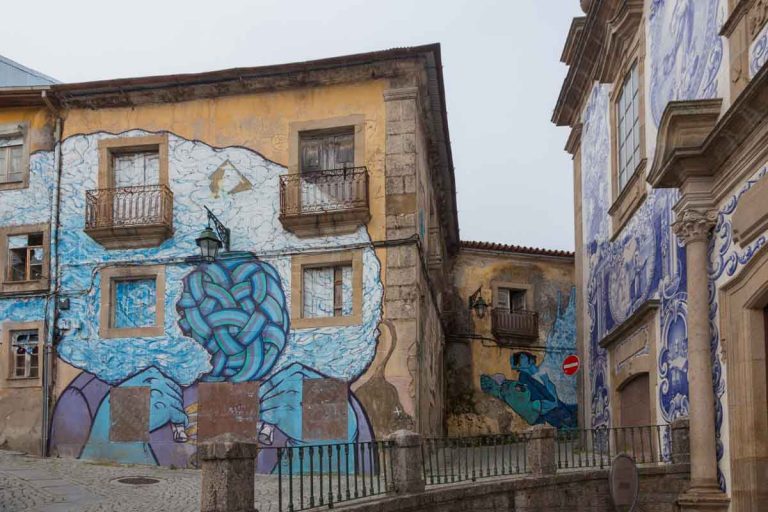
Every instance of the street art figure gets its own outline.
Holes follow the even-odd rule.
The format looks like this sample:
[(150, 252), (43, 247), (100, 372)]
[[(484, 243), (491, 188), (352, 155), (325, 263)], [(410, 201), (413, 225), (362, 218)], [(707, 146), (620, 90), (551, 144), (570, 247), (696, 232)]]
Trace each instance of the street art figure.
[(530, 425), (547, 423), (558, 428), (577, 428), (577, 412), (574, 376), (563, 376), (560, 365), (566, 351), (575, 349), (575, 288), (572, 288), (567, 307), (561, 309), (562, 296), (558, 296), (557, 316), (546, 340), (546, 354), (543, 362), (539, 364), (536, 356), (530, 352), (522, 351), (513, 353), (510, 359), (511, 369), (518, 372), (517, 380), (507, 378), (502, 374), (490, 375), (481, 375), (480, 383), (482, 391), (504, 402)]
[(575, 404), (565, 404), (558, 397), (557, 389), (546, 373), (540, 372), (536, 362), (536, 356), (528, 352), (515, 352), (510, 359), (511, 368), (519, 372), (517, 380), (510, 380), (498, 375), (492, 377), (485, 375), (481, 376), (481, 387), (483, 391), (503, 401), (531, 425), (545, 423), (560, 428), (575, 428), (577, 424)]
[[(153, 260), (165, 265), (165, 297), (160, 297), (166, 312), (162, 335), (102, 339), (95, 322), (62, 333), (56, 352), (63, 362), (81, 371), (58, 397), (51, 424), (49, 444), (51, 454), (121, 462), (183, 467), (194, 465), (198, 432), (198, 387), (207, 382), (259, 382), (259, 425), (255, 428), (262, 447), (303, 446), (325, 442), (368, 442), (374, 437), (365, 411), (348, 386), (367, 370), (375, 356), (383, 293), (380, 262), (372, 248), (362, 249), (364, 297), (359, 325), (291, 329), (290, 305), (291, 252), (369, 241), (366, 229), (336, 238), (298, 239), (283, 229), (279, 221), (279, 178), (287, 169), (246, 148), (216, 148), (169, 134), (169, 176), (179, 194), (174, 197), (174, 240), (156, 248), (106, 251), (82, 232), (82, 188), (95, 188), (99, 140), (115, 135), (101, 133), (73, 136), (63, 143), (62, 154), (73, 181), (61, 185), (72, 193), (63, 204), (61, 252), (69, 263), (62, 281), (73, 306), (61, 315), (70, 319), (99, 318), (101, 290), (98, 268), (136, 260)], [(303, 431), (302, 423), (304, 383), (309, 379), (330, 379), (346, 383), (347, 427), (339, 439), (319, 441)], [(267, 247), (275, 255), (261, 259), (250, 252), (229, 252), (210, 263), (191, 264), (186, 258), (194, 251), (194, 236), (199, 230), (200, 204), (208, 204), (226, 222), (232, 222), (234, 233), (245, 247)], [(145, 438), (135, 442), (111, 441), (111, 389), (128, 387), (149, 387), (149, 422)], [(257, 470), (266, 474), (276, 470), (276, 450), (261, 450)], [(136, 129), (119, 136), (142, 136), (148, 133)]]

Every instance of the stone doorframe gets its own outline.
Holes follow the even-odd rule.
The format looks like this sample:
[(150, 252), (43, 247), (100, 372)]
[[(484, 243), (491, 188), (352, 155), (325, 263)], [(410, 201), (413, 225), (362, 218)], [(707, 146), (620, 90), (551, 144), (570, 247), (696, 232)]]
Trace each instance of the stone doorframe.
[(768, 305), (768, 249), (762, 248), (734, 279), (719, 290), (720, 322), (723, 349), (726, 358), (729, 420), (732, 512), (758, 510), (761, 504), (768, 503), (768, 490), (763, 479), (768, 472), (768, 385), (766, 378), (766, 328), (763, 309)]

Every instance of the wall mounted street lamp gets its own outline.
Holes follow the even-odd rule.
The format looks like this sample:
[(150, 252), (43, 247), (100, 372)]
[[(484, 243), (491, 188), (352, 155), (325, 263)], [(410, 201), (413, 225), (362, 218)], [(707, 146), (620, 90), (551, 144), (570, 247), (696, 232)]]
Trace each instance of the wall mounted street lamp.
[(469, 309), (475, 311), (475, 313), (479, 319), (483, 319), (488, 309), (488, 305), (484, 299), (481, 294), (482, 286), (469, 297)]
[(230, 229), (225, 226), (221, 222), (208, 208), (204, 206), (207, 213), (208, 226), (200, 233), (200, 236), (195, 240), (196, 244), (200, 249), (203, 260), (210, 263), (214, 261), (218, 255), (219, 250), (223, 247), (226, 252), (230, 252)]

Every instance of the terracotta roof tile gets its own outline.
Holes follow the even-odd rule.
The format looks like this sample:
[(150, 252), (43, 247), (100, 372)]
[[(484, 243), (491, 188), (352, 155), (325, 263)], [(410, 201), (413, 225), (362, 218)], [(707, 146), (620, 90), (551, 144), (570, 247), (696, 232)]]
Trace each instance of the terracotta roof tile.
[(490, 242), (474, 241), (461, 241), (461, 248), (498, 251), (523, 254), (551, 256), (568, 257), (574, 257), (574, 252), (570, 251), (549, 249), (530, 247), (515, 245)]

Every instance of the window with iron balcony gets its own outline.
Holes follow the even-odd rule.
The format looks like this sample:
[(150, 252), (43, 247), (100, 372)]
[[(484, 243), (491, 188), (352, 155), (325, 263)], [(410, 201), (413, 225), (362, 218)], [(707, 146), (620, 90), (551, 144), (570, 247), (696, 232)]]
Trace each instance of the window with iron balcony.
[(538, 313), (528, 308), (530, 290), (523, 287), (512, 287), (508, 285), (496, 285), (494, 289), (494, 305), (491, 318), (492, 332), (500, 343), (510, 340), (528, 340), (532, 341), (538, 339), (539, 332), (538, 321)]
[(168, 185), (168, 163), (167, 136), (155, 136), (108, 139), (99, 142), (99, 189), (86, 191), (86, 208), (85, 231), (88, 235), (108, 249), (149, 247), (156, 246), (173, 235), (173, 195)]
[(333, 235), (353, 232), (361, 225), (367, 223), (370, 218), (368, 191), (369, 176), (367, 168), (363, 165), (364, 157), (363, 123), (319, 129), (300, 129), (306, 127), (332, 125), (341, 121), (331, 120), (325, 122), (297, 123), (292, 125), (292, 136), (295, 164), (289, 173), (280, 177), (280, 220), (285, 228), (302, 237)]

